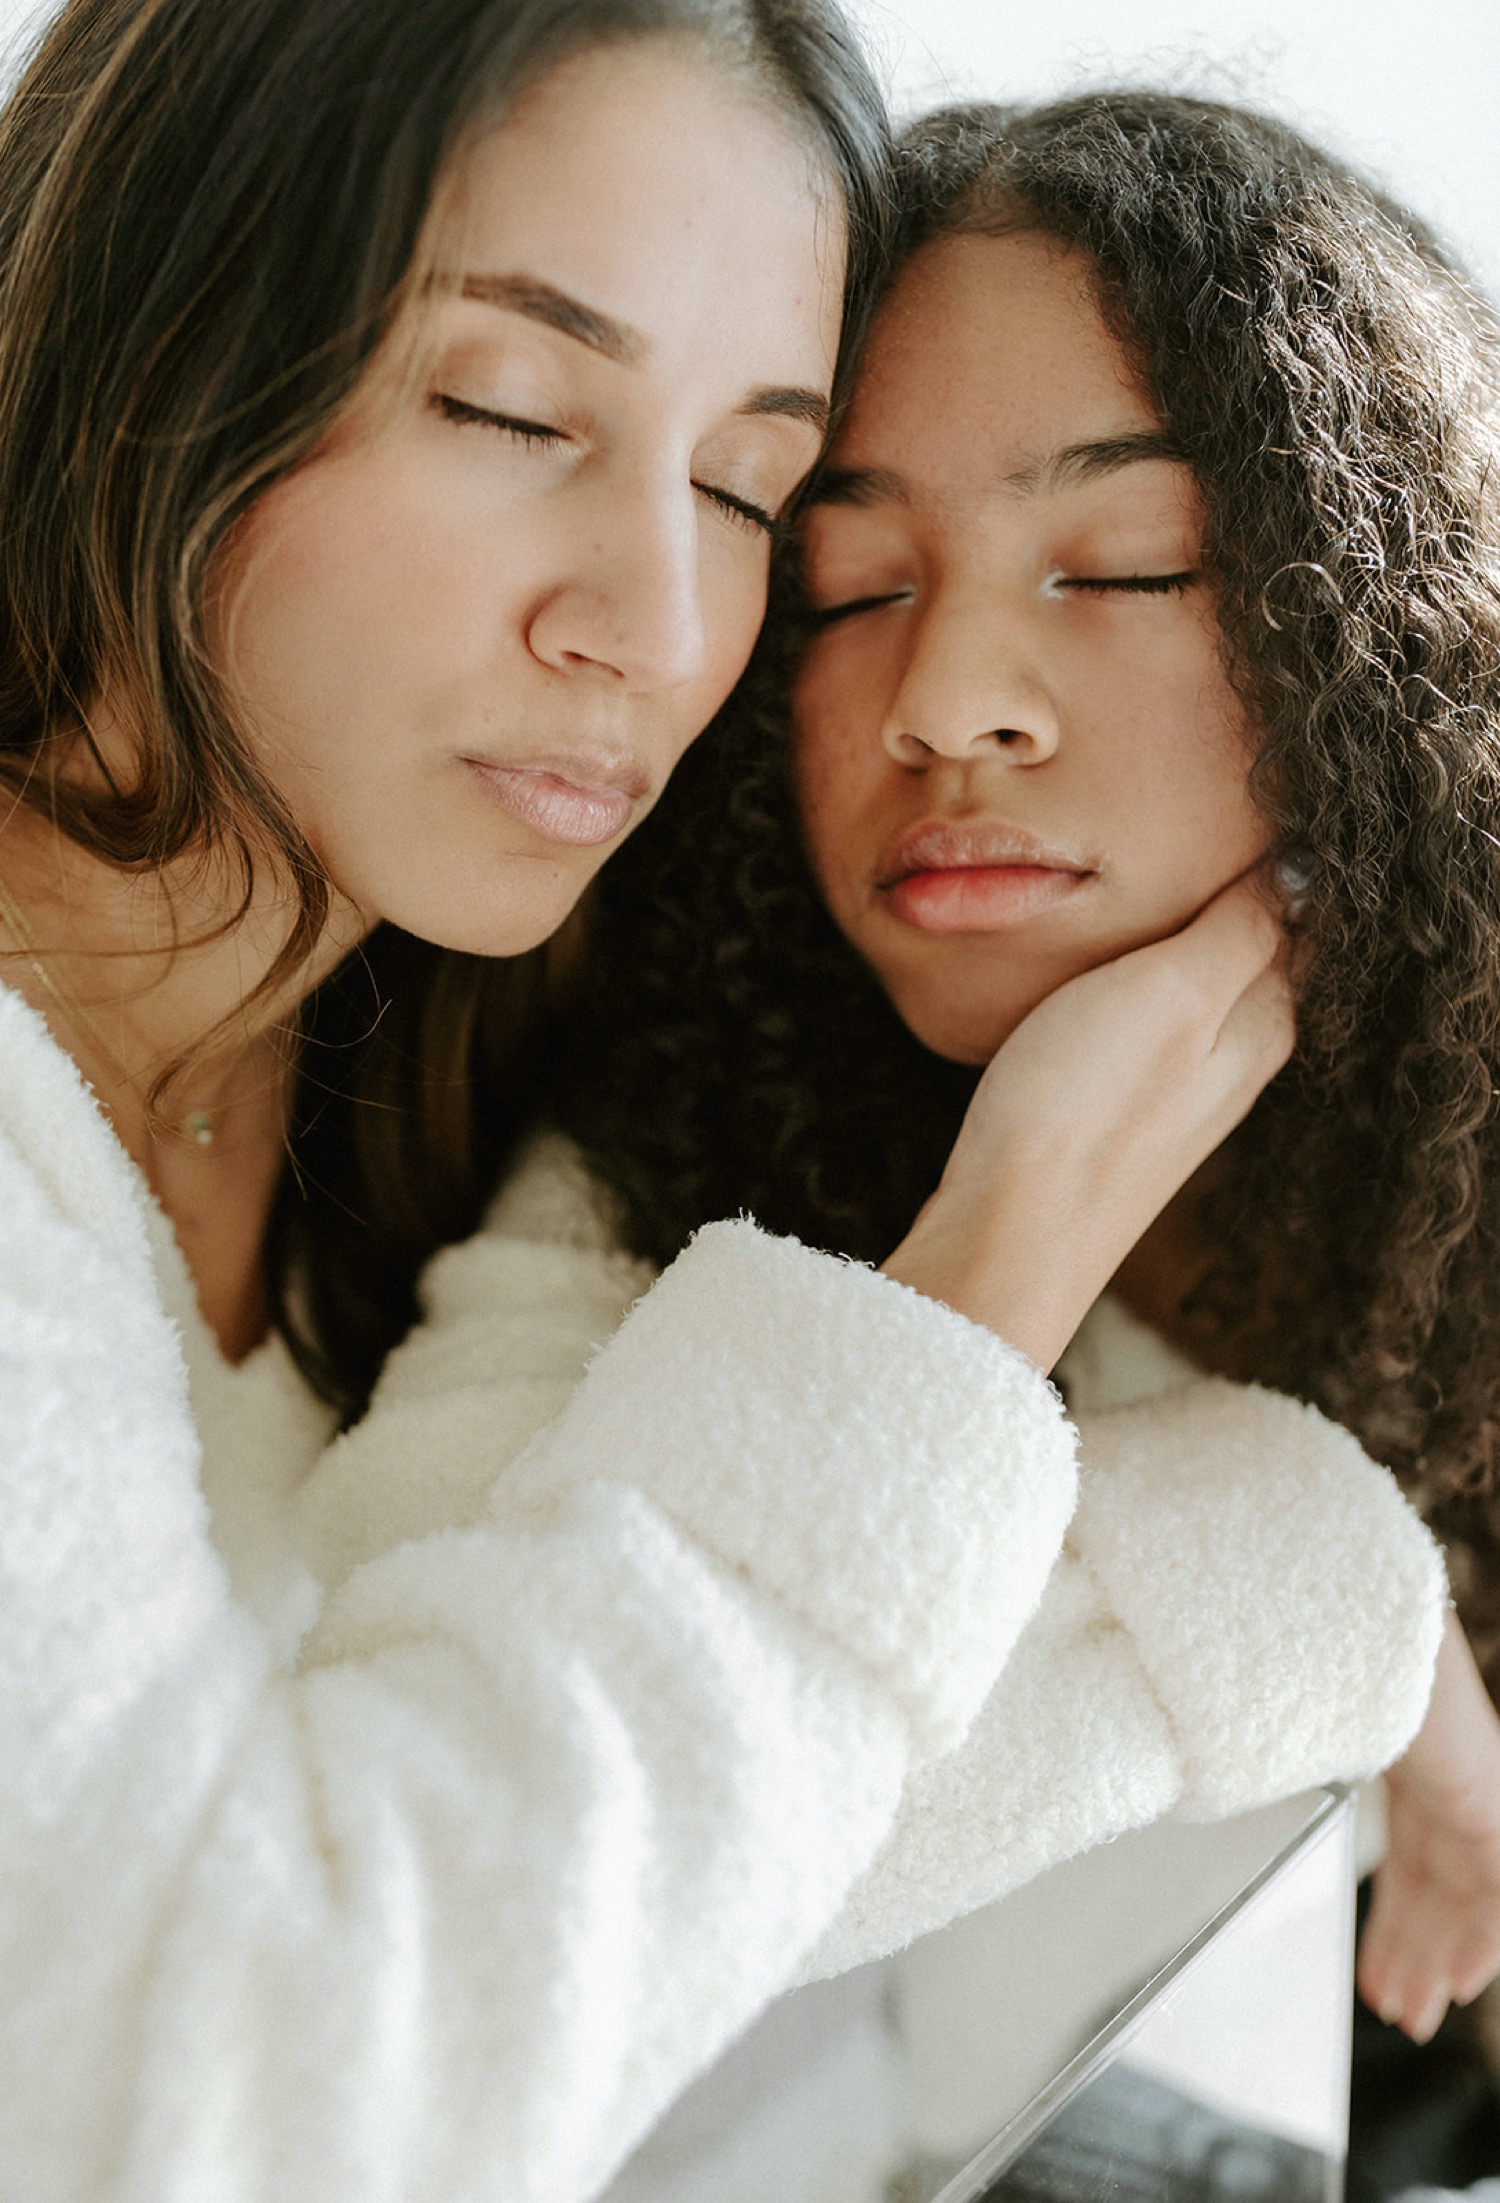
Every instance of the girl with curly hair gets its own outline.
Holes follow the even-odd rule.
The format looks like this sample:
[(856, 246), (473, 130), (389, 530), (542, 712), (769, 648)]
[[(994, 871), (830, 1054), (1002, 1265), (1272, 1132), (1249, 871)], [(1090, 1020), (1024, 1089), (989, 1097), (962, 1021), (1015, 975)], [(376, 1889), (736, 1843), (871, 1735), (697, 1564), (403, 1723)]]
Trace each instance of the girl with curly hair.
[[(1277, 123), (1192, 99), (1121, 93), (1025, 113), (963, 108), (916, 124), (904, 145), (905, 225), (897, 273), (805, 524), (805, 601), (792, 598), (750, 689), (598, 899), (595, 953), (581, 966), (580, 1051), (558, 1113), (605, 1187), (625, 1245), (659, 1263), (705, 1218), (744, 1206), (771, 1228), (874, 1260), (943, 1177), (980, 1066), (1050, 989), (1176, 928), (1241, 867), (1279, 861), (1301, 934), (1297, 1049), (1286, 1069), (1120, 1268), (1113, 1298), (1194, 1365), (1313, 1401), (1394, 1468), (1448, 1543), (1460, 1608), (1491, 1681), (1500, 1680), (1500, 1530), (1493, 1449), (1500, 1420), (1500, 716), (1500, 341), (1493, 316), (1418, 223)], [(1420, 2038), (1500, 1965), (1500, 1744), (1461, 1632), (1449, 1629), (1432, 1722), (1389, 1786), (1392, 1836), (1360, 1962), (1369, 2000)], [(1075, 1410), (1091, 1399), (1089, 1334), (1062, 1369)], [(795, 745), (786, 738), (786, 679), (795, 679)]]

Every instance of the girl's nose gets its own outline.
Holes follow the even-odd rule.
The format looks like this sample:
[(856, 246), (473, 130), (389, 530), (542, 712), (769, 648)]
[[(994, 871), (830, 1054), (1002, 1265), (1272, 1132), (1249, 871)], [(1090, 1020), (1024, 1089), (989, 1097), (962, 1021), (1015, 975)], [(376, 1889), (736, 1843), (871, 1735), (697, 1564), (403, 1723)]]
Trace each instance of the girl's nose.
[(1057, 710), (1039, 662), (1028, 648), (1022, 631), (996, 611), (993, 595), (978, 591), (960, 598), (956, 592), (932, 602), (915, 626), (909, 652), (882, 731), (885, 748), (899, 764), (919, 768), (936, 760), (967, 763), (1001, 755), (1018, 765), (1035, 765), (1054, 755), (1060, 738)]

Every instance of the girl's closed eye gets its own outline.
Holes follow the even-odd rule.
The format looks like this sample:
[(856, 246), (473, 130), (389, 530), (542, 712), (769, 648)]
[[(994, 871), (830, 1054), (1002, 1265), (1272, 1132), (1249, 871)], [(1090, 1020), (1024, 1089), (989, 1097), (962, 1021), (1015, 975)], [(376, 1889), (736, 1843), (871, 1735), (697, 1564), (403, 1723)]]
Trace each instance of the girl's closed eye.
[(1068, 575), (1061, 572), (1050, 574), (1042, 584), (1042, 594), (1055, 598), (1067, 595), (1121, 595), (1166, 596), (1184, 593), (1199, 577), (1195, 571), (1185, 570), (1175, 572), (1114, 575)]
[[(513, 442), (532, 449), (555, 449), (574, 441), (571, 431), (564, 428), (486, 407), (447, 392), (433, 392), (431, 404), (448, 422), (461, 427), (480, 426), (499, 433)], [(780, 527), (779, 516), (753, 500), (708, 481), (695, 480), (691, 486), (732, 524), (772, 537)]]
[(905, 588), (852, 596), (823, 605), (812, 603), (809, 617), (816, 628), (821, 629), (909, 600), (911, 592)]

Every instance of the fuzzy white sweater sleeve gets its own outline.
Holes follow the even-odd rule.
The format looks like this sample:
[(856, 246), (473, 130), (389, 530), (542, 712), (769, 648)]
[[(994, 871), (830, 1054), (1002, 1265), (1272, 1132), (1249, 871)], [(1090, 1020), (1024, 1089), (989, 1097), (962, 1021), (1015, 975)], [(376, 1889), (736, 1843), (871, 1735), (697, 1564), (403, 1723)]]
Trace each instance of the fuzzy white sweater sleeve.
[[(1441, 1623), (1443, 1575), (1435, 1546), (1384, 1470), (1317, 1411), (1265, 1390), (1199, 1377), (1150, 1334), (1106, 1302), (1072, 1352), (1082, 1446), (1081, 1500), (1041, 1603), (960, 1747), (912, 1766), (880, 1851), (799, 1971), (804, 1979), (884, 1954), (1088, 1846), (1168, 1813), (1226, 1815), (1337, 1777), (1368, 1775), (1400, 1754), (1425, 1706)], [(568, 1401), (593, 1344), (609, 1335), (649, 1274), (613, 1252), (586, 1176), (561, 1142), (545, 1142), (499, 1200), (487, 1233), (440, 1256), (427, 1279), (428, 1321), (391, 1360), (368, 1422), (331, 1451), (304, 1495), (330, 1577), (356, 1561), (350, 1490), (367, 1493), (370, 1543), (435, 1513), (497, 1505), (522, 1515), (545, 1497), (555, 1466), (546, 1448), (524, 1451), (529, 1432)], [(738, 1510), (733, 1471), (709, 1432), (678, 1458), (704, 1486), (675, 1492), (674, 1506)], [(981, 1570), (955, 1565), (940, 1596), (962, 1612), (986, 1595)], [(716, 1533), (723, 1551), (780, 1539), (782, 1525), (741, 1521)], [(836, 1498), (821, 1541), (833, 1566), (846, 1531)], [(483, 1464), (505, 1450), (521, 1456), (497, 1485)], [(552, 1300), (543, 1310), (532, 1297), (544, 1249)], [(1017, 1609), (1008, 1578), (988, 1587), (1008, 1615)], [(768, 1285), (783, 1254), (761, 1241)], [(590, 1410), (581, 1394), (557, 1428)]]
[(464, 1397), (479, 1463), (434, 1472), (437, 1526), (399, 1522), (401, 1491), (450, 1446), (461, 1383), (428, 1390), (441, 1344), (312, 1478), (296, 1529), (312, 1622), (293, 1660), (238, 1581), (217, 1506), (211, 1523), (181, 1339), (165, 1311), (142, 1190), (67, 1063), (23, 1004), (0, 993), (0, 2197), (56, 2203), (564, 2203), (593, 2194), (661, 2108), (787, 1981), (882, 1842), (911, 1769), (956, 1745), (1035, 1608), (1074, 1500), (1072, 1435), (1048, 1386), (1001, 1344), (890, 1282), (731, 1224), (704, 1234), (581, 1373), (580, 1341), (621, 1272), (579, 1249), (506, 1237), (487, 1377)]
[(1081, 1500), (1043, 1602), (960, 1750), (913, 1774), (883, 1849), (805, 1965), (809, 1980), (865, 1961), (998, 1897), (1079, 1850), (1166, 1815), (1226, 1817), (1326, 1780), (1367, 1778), (1400, 1755), (1424, 1713), (1442, 1622), (1444, 1581), (1440, 1555), (1387, 1474), (1315, 1409), (1258, 1388), (1198, 1377), (1137, 1405), (1080, 1417)]

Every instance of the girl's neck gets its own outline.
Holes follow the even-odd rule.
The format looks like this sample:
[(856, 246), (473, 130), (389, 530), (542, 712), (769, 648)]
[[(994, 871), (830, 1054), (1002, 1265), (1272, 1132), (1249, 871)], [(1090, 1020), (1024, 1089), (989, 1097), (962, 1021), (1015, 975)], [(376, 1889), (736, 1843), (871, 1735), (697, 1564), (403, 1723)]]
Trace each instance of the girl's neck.
[(1218, 1181), (1223, 1166), (1216, 1155), (1206, 1161), (1154, 1221), (1115, 1273), (1110, 1289), (1132, 1313), (1193, 1360), (1204, 1364), (1207, 1350), (1201, 1331), (1184, 1318), (1183, 1307), (1209, 1268), (1213, 1250), (1202, 1225), (1203, 1202)]

